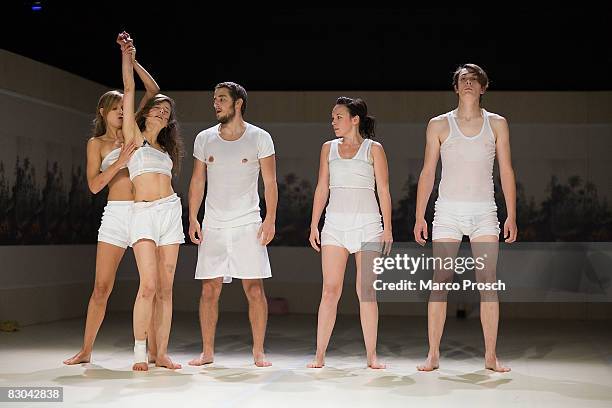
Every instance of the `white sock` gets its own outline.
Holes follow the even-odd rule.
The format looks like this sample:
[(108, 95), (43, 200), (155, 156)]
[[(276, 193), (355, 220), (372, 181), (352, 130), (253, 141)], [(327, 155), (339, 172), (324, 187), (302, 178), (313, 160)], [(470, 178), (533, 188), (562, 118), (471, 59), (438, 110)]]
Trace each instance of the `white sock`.
[(146, 342), (146, 340), (135, 340), (134, 345), (134, 363), (143, 363), (141, 362), (147, 363)]

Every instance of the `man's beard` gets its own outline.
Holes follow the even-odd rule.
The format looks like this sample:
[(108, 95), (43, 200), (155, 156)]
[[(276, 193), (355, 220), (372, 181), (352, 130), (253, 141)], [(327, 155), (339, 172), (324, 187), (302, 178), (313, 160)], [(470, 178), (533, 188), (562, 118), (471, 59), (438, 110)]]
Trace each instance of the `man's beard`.
[(219, 118), (218, 120), (221, 124), (225, 124), (232, 120), (235, 116), (236, 112), (235, 108), (232, 108), (231, 112), (230, 112), (226, 115)]

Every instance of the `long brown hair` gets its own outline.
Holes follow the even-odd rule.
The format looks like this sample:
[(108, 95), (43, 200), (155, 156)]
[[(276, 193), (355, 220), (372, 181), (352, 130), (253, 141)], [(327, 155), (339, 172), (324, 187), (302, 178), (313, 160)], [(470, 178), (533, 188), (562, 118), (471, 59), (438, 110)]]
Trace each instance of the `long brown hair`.
[(176, 176), (180, 172), (181, 160), (183, 156), (183, 142), (181, 137), (178, 123), (176, 117), (175, 103), (171, 98), (162, 94), (157, 94), (146, 103), (141, 110), (136, 113), (136, 122), (140, 130), (143, 131), (146, 129), (146, 118), (150, 110), (155, 106), (163, 102), (168, 102), (171, 107), (170, 115), (167, 126), (161, 130), (157, 137), (157, 141), (162, 148), (169, 154), (173, 162), (173, 172)]
[[(92, 137), (97, 137), (101, 136), (105, 134), (107, 129), (106, 118), (107, 115), (114, 105), (122, 100), (123, 96), (121, 92), (115, 90), (111, 90), (103, 94), (100, 98), (97, 105), (96, 111), (96, 115), (93, 121)], [(103, 113), (100, 112), (101, 108)]]

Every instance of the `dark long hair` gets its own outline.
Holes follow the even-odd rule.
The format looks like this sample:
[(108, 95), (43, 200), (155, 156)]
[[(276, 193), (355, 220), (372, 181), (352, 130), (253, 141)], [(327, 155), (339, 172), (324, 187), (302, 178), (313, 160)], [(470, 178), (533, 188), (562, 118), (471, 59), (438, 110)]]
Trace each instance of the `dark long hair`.
[(157, 137), (157, 141), (162, 148), (169, 154), (173, 162), (173, 172), (176, 176), (180, 172), (181, 162), (184, 153), (182, 140), (178, 123), (176, 117), (175, 103), (171, 98), (162, 94), (157, 94), (145, 104), (145, 105), (136, 115), (136, 122), (140, 130), (143, 131), (146, 129), (146, 118), (150, 110), (155, 106), (163, 102), (168, 102), (171, 107), (170, 115), (167, 126), (162, 129)]
[(359, 131), (362, 137), (372, 139), (375, 137), (375, 124), (376, 122), (374, 117), (369, 115), (368, 114), (367, 104), (360, 98), (355, 99), (342, 96), (337, 99), (336, 105), (345, 105), (349, 111), (351, 117), (359, 116)]

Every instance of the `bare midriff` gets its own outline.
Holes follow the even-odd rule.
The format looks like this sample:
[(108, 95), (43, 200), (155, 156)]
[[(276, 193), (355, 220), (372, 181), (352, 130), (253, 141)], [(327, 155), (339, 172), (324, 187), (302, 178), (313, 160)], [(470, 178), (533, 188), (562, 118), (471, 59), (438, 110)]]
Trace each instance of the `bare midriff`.
[(127, 168), (119, 171), (108, 184), (109, 193), (108, 194), (108, 201), (134, 201), (133, 185), (130, 179), (129, 174)]
[(133, 179), (134, 191), (135, 191), (134, 200), (136, 202), (140, 202), (144, 201), (149, 202), (165, 198), (174, 194), (174, 191), (171, 184), (171, 177), (160, 173), (145, 173), (138, 176)]

